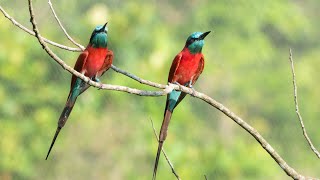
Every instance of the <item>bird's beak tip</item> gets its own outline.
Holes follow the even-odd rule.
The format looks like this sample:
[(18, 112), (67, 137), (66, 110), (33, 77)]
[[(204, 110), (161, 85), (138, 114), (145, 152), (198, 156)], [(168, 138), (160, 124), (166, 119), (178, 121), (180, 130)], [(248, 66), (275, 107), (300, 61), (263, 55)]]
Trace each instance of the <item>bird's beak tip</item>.
[(103, 25), (103, 29), (105, 29), (106, 25), (107, 27), (108, 22), (107, 22)]
[(203, 39), (212, 31), (209, 31), (205, 32), (201, 35), (201, 39)]

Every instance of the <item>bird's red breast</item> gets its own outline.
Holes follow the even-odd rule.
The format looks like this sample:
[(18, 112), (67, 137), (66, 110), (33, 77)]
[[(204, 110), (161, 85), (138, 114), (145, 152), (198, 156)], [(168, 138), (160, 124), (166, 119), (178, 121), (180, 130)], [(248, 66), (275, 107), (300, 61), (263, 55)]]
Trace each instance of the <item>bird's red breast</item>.
[(204, 58), (202, 54), (202, 53), (191, 54), (188, 48), (184, 48), (175, 58), (173, 61), (170, 71), (168, 79), (168, 82), (177, 82), (182, 85), (184, 85), (192, 80), (192, 84), (194, 84), (203, 70), (204, 66)]
[(85, 75), (89, 77), (91, 77), (95, 76), (97, 72), (101, 69), (104, 64), (105, 60), (108, 50), (107, 48), (94, 48), (90, 46), (86, 49), (88, 52), (88, 56), (83, 68), (84, 71), (85, 69)]
[[(74, 67), (74, 69), (88, 77), (91, 78), (97, 75), (98, 77), (111, 66), (113, 58), (113, 52), (109, 50), (106, 48), (95, 48), (89, 45), (87, 47), (79, 56)], [(72, 75), (71, 90), (76, 80), (76, 76)]]

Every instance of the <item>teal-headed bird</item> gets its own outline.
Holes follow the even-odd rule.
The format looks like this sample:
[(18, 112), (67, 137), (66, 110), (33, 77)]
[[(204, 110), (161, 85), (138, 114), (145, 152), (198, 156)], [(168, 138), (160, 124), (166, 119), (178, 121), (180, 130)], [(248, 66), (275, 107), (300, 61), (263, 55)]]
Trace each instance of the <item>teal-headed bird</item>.
[[(103, 75), (105, 71), (111, 67), (113, 59), (113, 52), (107, 48), (108, 41), (107, 28), (107, 22), (106, 24), (97, 26), (94, 30), (90, 38), (89, 44), (83, 52), (79, 56), (74, 67), (75, 70), (83, 74), (93, 80), (99, 83), (99, 77)], [(67, 100), (66, 104), (62, 112), (58, 121), (58, 126), (56, 130), (55, 134), (48, 152), (46, 158), (47, 159), (49, 155), (59, 133), (65, 124), (71, 112), (76, 101), (78, 96), (90, 87), (89, 85), (79, 78), (73, 75), (71, 81), (71, 85), (69, 94)]]
[[(204, 39), (210, 32), (210, 31), (202, 33), (203, 32), (195, 32), (190, 35), (187, 40), (184, 47), (180, 53), (176, 55), (172, 63), (169, 74), (168, 78), (168, 82), (185, 86), (192, 88), (202, 72), (204, 68), (204, 57), (202, 53), (202, 49), (204, 45)], [(154, 180), (156, 179), (157, 169), (161, 150), (164, 142), (167, 136), (167, 132), (172, 113), (175, 108), (183, 99), (187, 94), (179, 91), (174, 90), (167, 95), (166, 106), (165, 105), (164, 117), (161, 128), (159, 136), (158, 148), (154, 166), (153, 177)]]

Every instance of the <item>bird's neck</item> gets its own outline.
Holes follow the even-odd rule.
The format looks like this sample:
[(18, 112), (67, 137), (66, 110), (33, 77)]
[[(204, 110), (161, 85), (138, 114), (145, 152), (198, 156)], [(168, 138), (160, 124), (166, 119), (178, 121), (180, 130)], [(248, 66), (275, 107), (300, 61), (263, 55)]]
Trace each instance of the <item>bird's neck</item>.
[(92, 47), (97, 48), (107, 48), (107, 38), (106, 34), (97, 34), (90, 39), (90, 43), (89, 43)]
[(85, 48), (88, 50), (99, 50), (97, 49), (104, 50), (108, 50), (108, 47), (107, 46), (105, 47), (96, 46), (96, 45), (89, 43), (87, 47)]
[(191, 49), (190, 51), (190, 48), (186, 47), (184, 47), (182, 51), (182, 52), (190, 55), (194, 55), (201, 54), (201, 50), (199, 51), (194, 51)]

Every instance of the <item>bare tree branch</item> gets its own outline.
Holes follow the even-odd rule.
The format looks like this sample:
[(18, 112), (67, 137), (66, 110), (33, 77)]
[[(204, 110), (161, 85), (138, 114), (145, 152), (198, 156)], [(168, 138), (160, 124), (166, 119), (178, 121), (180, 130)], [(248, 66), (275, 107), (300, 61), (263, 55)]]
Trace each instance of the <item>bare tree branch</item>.
[(164, 85), (152, 82), (153, 81), (145, 80), (135, 75), (120, 69), (113, 65), (110, 67), (115, 71), (124, 75), (134, 80), (139, 82), (139, 83), (143, 84), (157, 88), (161, 89), (165, 89), (166, 87), (166, 85)]
[[(162, 149), (161, 149), (165, 157), (165, 158), (169, 165), (172, 171), (172, 172), (178, 180), (181, 180), (177, 173), (176, 172), (172, 164), (165, 151), (163, 147)], [(151, 123), (155, 137), (156, 137), (157, 141), (159, 141), (158, 134), (156, 132), (152, 119), (150, 118)]]
[(60, 21), (56, 14), (51, 2), (51, 0), (48, 0), (48, 3), (51, 10), (54, 16), (60, 27), (63, 31), (67, 38), (75, 45), (81, 49), (82, 49), (82, 52), (85, 48), (74, 40), (73, 39), (67, 32)]
[[(155, 87), (157, 86), (165, 90), (159, 91), (145, 91), (137, 89), (121, 86), (110, 85), (97, 83), (93, 81), (76, 71), (66, 64), (57, 56), (51, 51), (45, 43), (46, 42), (41, 35), (40, 35), (34, 19), (34, 14), (32, 6), (32, 0), (28, 0), (29, 4), (30, 17), (30, 21), (33, 26), (34, 36), (36, 36), (39, 42), (42, 46), (45, 51), (57, 62), (65, 69), (76, 76), (80, 78), (90, 85), (100, 89), (104, 89), (121, 91), (133, 94), (144, 96), (160, 96), (165, 95), (172, 91), (173, 89), (181, 91), (186, 93), (191, 94), (195, 97), (200, 99), (206, 102), (220, 111), (230, 118), (243, 128), (257, 140), (260, 144), (278, 164), (282, 168), (286, 174), (294, 179), (314, 179), (316, 178), (306, 177), (302, 175), (297, 172), (284, 161), (281, 157), (272, 147), (255, 129), (226, 107), (220, 103), (208, 96), (202, 93), (198, 92), (186, 87), (171, 84), (167, 85), (163, 85), (138, 78), (133, 78), (134, 76), (130, 77), (143, 84)], [(0, 9), (3, 13), (11, 22), (20, 28), (28, 32), (28, 31), (17, 25), (5, 14), (2, 8)], [(62, 48), (68, 50), (70, 49)], [(32, 33), (28, 33), (32, 35)]]
[[(6, 18), (10, 20), (12, 23), (14, 25), (18, 27), (23, 30), (29, 34), (33, 36), (35, 36), (35, 33), (22, 25), (19, 23), (14, 19), (0, 6), (0, 10)], [(75, 52), (82, 51), (81, 49), (75, 48), (70, 47), (62, 45), (52, 41), (45, 38), (41, 37), (43, 40), (45, 42), (52, 45), (62, 49), (65, 49), (66, 50)]]
[(299, 120), (302, 128), (303, 134), (309, 145), (312, 150), (316, 155), (319, 159), (320, 158), (320, 154), (314, 146), (312, 142), (308, 136), (307, 132), (305, 128), (303, 120), (301, 114), (300, 116), (298, 101), (297, 87), (295, 75), (294, 65), (292, 53), (291, 47), (289, 50), (289, 60), (291, 64), (291, 68), (293, 81), (294, 95), (295, 110)]

